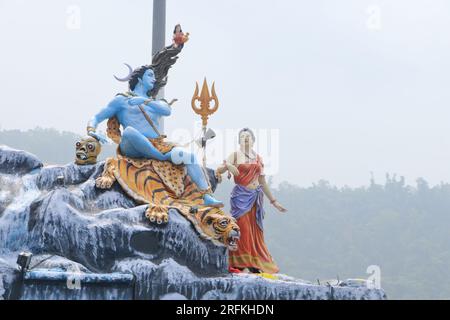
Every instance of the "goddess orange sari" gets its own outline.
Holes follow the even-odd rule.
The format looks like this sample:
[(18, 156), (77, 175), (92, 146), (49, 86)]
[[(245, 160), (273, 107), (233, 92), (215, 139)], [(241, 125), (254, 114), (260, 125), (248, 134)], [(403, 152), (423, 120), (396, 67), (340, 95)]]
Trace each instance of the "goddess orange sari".
[(254, 189), (247, 188), (248, 185), (263, 174), (263, 163), (258, 155), (256, 162), (242, 164), (238, 165), (239, 175), (234, 178), (236, 184), (232, 192), (230, 201), (231, 205), (231, 213), (239, 225), (241, 234), (237, 251), (229, 251), (229, 263), (230, 267), (235, 269), (254, 268), (266, 273), (277, 273), (279, 269), (273, 260), (264, 241), (262, 220), (264, 216), (263, 203), (263, 193), (261, 185)]

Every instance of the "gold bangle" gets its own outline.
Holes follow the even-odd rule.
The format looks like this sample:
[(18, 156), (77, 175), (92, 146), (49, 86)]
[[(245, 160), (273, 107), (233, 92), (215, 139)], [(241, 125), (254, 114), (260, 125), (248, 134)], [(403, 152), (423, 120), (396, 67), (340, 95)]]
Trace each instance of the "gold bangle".
[(90, 126), (87, 127), (87, 132), (94, 131), (95, 131), (95, 128)]

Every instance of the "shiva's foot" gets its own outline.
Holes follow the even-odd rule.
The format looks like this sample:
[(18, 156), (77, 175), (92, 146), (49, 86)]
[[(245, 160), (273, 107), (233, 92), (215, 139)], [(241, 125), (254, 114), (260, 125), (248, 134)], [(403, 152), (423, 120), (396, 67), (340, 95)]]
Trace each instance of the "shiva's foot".
[(220, 208), (224, 206), (223, 202), (216, 199), (210, 194), (205, 194), (203, 197), (205, 207), (206, 206), (208, 206)]

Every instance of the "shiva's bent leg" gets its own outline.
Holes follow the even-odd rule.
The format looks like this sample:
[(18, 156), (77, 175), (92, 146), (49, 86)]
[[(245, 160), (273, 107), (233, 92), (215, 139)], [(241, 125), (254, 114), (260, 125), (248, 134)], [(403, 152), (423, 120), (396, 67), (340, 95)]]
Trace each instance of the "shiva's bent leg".
[[(182, 164), (186, 165), (188, 175), (201, 191), (208, 191), (209, 187), (205, 173), (200, 165), (197, 160), (196, 156), (180, 147), (174, 147), (170, 153), (172, 163), (177, 164), (175, 165)], [(213, 197), (211, 193), (205, 193), (203, 199), (205, 205), (217, 207), (222, 207), (223, 203)]]
[(143, 158), (154, 159), (164, 161), (169, 160), (171, 154), (164, 154), (154, 147), (152, 143), (143, 135), (138, 131), (132, 127), (127, 127), (124, 131), (122, 137), (120, 145), (120, 149), (123, 155), (133, 158)]

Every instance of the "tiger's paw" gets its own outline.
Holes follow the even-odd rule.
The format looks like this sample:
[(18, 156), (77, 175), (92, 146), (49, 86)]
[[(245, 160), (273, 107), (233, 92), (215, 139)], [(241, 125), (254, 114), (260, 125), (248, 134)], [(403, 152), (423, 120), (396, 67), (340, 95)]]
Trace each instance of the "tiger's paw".
[(168, 211), (158, 207), (153, 206), (149, 206), (149, 207), (146, 211), (145, 216), (151, 221), (149, 222), (160, 224), (164, 224), (168, 223), (169, 219)]
[(112, 185), (115, 181), (115, 177), (101, 176), (96, 179), (96, 187), (102, 189), (107, 189), (111, 188)]

